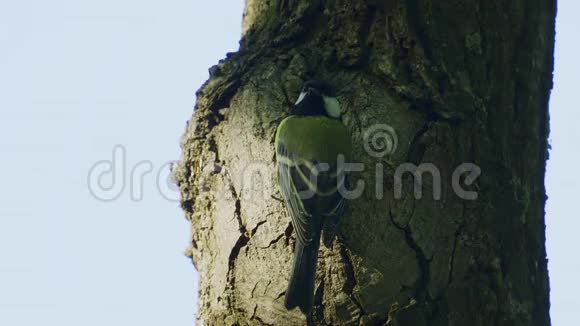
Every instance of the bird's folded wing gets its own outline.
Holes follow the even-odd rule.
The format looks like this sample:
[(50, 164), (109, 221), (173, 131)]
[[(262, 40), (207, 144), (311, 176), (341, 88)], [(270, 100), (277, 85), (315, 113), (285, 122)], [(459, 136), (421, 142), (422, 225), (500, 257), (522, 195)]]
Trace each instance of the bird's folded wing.
[(289, 153), (285, 147), (283, 141), (279, 141), (277, 149), (277, 157), (278, 181), (299, 241), (307, 246), (315, 236), (314, 232), (320, 232), (323, 216), (340, 215), (344, 208), (344, 199), (341, 195), (339, 189), (343, 186), (345, 178), (344, 169), (340, 168), (335, 164), (320, 163), (303, 159), (293, 153)]

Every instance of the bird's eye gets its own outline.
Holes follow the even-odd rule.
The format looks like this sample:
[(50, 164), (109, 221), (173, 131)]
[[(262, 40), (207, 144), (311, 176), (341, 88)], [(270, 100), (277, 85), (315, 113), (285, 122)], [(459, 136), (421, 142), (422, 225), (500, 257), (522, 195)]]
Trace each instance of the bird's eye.
[(309, 88), (309, 92), (315, 95), (321, 95), (320, 91), (318, 89), (314, 88)]

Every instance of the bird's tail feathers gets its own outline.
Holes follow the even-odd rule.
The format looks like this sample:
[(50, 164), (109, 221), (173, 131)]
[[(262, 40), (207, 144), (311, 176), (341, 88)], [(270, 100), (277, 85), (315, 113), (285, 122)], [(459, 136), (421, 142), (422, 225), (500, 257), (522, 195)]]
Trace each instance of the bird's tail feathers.
[(318, 253), (320, 242), (320, 234), (306, 246), (297, 241), (295, 247), (293, 267), (290, 276), (285, 298), (285, 307), (289, 310), (298, 307), (305, 315), (309, 315), (312, 310), (314, 298), (314, 292), (316, 268), (318, 257)]

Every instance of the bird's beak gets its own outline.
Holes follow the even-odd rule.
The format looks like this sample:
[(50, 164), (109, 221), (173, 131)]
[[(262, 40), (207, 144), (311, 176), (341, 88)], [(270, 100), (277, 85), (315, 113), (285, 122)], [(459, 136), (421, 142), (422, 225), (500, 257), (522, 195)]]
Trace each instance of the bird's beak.
[(320, 95), (320, 94), (316, 89), (312, 88), (308, 88), (304, 90), (303, 90), (299, 96), (299, 97), (295, 105), (299, 105), (304, 99), (313, 95)]
[(306, 97), (309, 94), (305, 91), (302, 91), (299, 96), (298, 100), (296, 101), (295, 105), (299, 105)]

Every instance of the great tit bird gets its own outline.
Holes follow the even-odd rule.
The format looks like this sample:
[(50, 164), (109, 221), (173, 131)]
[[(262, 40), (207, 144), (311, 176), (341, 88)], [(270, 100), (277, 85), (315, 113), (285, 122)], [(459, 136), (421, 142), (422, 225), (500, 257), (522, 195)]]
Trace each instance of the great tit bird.
[(328, 83), (317, 80), (310, 80), (305, 83), (297, 101), (292, 109), (291, 115), (283, 120), (278, 127), (275, 140), (278, 181), (285, 204), (296, 234), (293, 265), (289, 278), (289, 282), (285, 297), (285, 307), (289, 310), (298, 307), (306, 315), (311, 314), (314, 298), (314, 285), (319, 246), (322, 233), (325, 245), (330, 246), (334, 234), (332, 232), (345, 208), (345, 200), (339, 190), (344, 186), (346, 175), (343, 162), (349, 162), (351, 154), (351, 139), (348, 131), (341, 121), (340, 107), (334, 88)]

